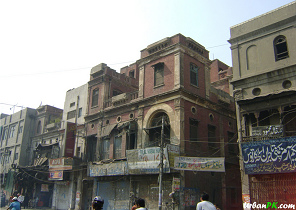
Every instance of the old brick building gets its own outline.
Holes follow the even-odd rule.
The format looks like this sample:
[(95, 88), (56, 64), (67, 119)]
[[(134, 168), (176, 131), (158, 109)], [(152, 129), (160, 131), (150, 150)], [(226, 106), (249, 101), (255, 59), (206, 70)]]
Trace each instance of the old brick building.
[[(87, 176), (84, 180), (83, 185), (82, 200), (86, 202), (91, 193), (104, 196), (106, 208), (131, 209), (131, 203), (135, 197), (145, 198), (148, 209), (158, 209), (159, 189), (160, 146), (165, 147), (164, 152), (162, 186), (162, 205), (167, 202), (171, 205), (169, 194), (174, 188), (176, 192), (176, 205), (181, 209), (195, 209), (195, 205), (199, 200), (199, 193), (206, 191), (210, 194), (211, 201), (226, 209), (240, 209), (242, 205), (241, 200), (240, 175), (237, 155), (236, 138), (236, 124), (234, 100), (228, 93), (212, 86), (210, 79), (210, 67), (209, 52), (201, 45), (192, 39), (178, 34), (149, 45), (141, 51), (141, 58), (134, 63), (121, 69), (120, 74), (103, 63), (92, 68), (88, 85), (88, 110), (85, 119), (88, 162)], [(174, 166), (174, 157), (185, 156), (192, 159), (200, 157), (215, 158), (220, 157), (225, 158), (225, 172), (205, 171), (200, 171), (188, 168), (181, 170)], [(219, 75), (219, 67), (215, 72)]]

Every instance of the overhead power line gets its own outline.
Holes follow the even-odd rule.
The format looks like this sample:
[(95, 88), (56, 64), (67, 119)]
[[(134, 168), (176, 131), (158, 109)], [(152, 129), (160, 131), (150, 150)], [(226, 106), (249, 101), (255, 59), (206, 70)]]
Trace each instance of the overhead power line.
[[(75, 71), (85, 69), (90, 69), (93, 67), (83, 67), (79, 68), (69, 69), (61, 70), (46, 72), (39, 72), (24, 74), (5, 75), (0, 76), (4, 78), (10, 77), (13, 77), (28, 76), (38, 75), (49, 74), (65, 72), (71, 71)], [(127, 61), (118, 63), (108, 64), (109, 65), (116, 65), (128, 63), (132, 63), (136, 61), (134, 60), (132, 61)], [(230, 44), (221, 44), (223, 45), (219, 45), (208, 47), (206, 48), (208, 49), (215, 48), (225, 46)]]

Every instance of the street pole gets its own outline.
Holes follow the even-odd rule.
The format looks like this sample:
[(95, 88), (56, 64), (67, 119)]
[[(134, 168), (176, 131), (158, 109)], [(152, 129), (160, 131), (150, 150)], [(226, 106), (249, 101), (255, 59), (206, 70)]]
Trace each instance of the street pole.
[(160, 150), (160, 163), (159, 180), (159, 210), (163, 209), (162, 208), (162, 184), (163, 168), (163, 150), (164, 134), (164, 118), (162, 115), (162, 122), (161, 133)]

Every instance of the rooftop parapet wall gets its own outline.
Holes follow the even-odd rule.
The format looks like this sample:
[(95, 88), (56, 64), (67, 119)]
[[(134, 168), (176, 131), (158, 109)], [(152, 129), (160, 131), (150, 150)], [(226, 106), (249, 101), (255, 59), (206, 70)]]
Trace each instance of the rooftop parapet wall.
[(188, 47), (189, 48), (207, 58), (208, 60), (209, 56), (209, 51), (206, 50), (205, 47), (200, 44), (189, 37), (186, 37), (181, 34), (180, 34), (173, 35), (175, 36), (165, 38), (152, 44), (148, 45), (145, 49), (141, 50), (141, 59), (147, 57), (163, 50), (164, 49), (174, 45), (178, 44), (178, 43)]
[(285, 5), (269, 12), (256, 17), (231, 27), (230, 29), (231, 35), (231, 37), (229, 41), (231, 43), (235, 42), (236, 39), (244, 35), (260, 30), (268, 28), (268, 27), (278, 23), (284, 24), (288, 21), (295, 21), (296, 19), (296, 1), (293, 2)]

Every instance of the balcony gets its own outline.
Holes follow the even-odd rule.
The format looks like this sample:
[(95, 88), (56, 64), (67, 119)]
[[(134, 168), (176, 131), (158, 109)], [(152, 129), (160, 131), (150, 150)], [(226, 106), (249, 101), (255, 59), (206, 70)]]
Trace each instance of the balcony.
[(52, 123), (48, 124), (45, 128), (47, 132), (59, 129), (61, 127), (61, 123), (59, 122), (57, 123)]
[(112, 97), (112, 98), (105, 101), (104, 102), (104, 108), (116, 107), (121, 105), (126, 104), (132, 101), (133, 100), (138, 98), (138, 91), (134, 91), (136, 92), (126, 93), (125, 93)]

